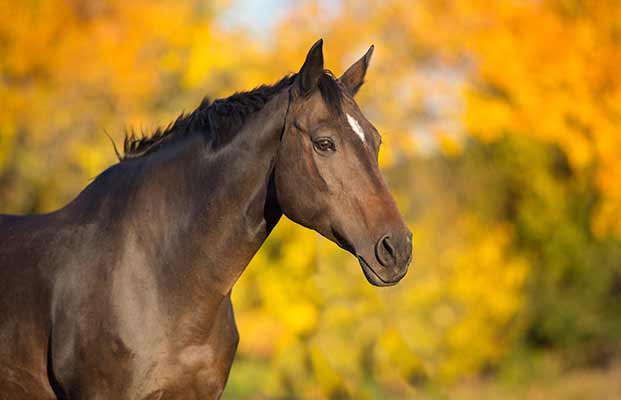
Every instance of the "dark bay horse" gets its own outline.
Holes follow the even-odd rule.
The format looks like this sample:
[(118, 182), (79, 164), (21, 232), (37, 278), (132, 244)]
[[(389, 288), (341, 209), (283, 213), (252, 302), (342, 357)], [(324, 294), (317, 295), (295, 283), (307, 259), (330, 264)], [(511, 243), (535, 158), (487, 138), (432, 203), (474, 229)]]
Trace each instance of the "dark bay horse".
[(300, 71), (276, 83), (210, 103), (205, 100), (193, 113), (179, 118), (175, 123), (147, 138), (125, 137), (125, 153), (119, 162), (99, 175), (78, 197), (62, 209), (45, 215), (0, 216), (0, 399), (218, 399), (226, 383), (238, 340), (230, 297), (232, 287), (283, 214), (299, 224), (315, 230), (356, 256), (369, 283), (380, 287), (396, 284), (405, 274), (411, 258), (411, 236), (379, 171), (377, 157), (381, 141), (378, 133), (352, 99), (363, 82), (373, 47), (338, 79), (323, 67), (322, 40), (312, 46)]

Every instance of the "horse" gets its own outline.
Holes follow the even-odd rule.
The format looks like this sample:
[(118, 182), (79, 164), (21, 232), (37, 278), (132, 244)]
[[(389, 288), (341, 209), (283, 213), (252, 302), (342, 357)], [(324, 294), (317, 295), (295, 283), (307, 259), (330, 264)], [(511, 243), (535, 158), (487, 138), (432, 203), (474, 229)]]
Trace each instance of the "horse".
[(311, 47), (300, 70), (271, 85), (266, 85), (211, 102), (205, 99), (197, 109), (145, 138), (126, 133), (120, 160), (96, 177), (76, 198), (58, 211), (37, 215), (0, 215), (0, 399), (218, 399), (224, 390), (239, 339), (231, 301), (231, 290), (243, 271), (283, 215), (302, 226), (313, 229), (356, 257), (368, 282), (376, 286), (393, 286), (405, 276), (412, 257), (412, 237), (393, 199), (377, 164), (381, 138), (353, 99), (363, 83), (373, 50), (373, 46), (338, 78), (324, 66), (321, 39)]

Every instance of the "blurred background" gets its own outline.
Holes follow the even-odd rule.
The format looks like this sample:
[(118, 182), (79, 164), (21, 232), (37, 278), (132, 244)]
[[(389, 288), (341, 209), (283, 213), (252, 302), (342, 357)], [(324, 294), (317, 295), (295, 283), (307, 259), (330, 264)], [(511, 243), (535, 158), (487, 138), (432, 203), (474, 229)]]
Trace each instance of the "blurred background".
[(621, 6), (617, 0), (574, 0), (242, 1), (0, 0), (0, 213), (39, 213), (63, 206), (116, 158), (105, 131), (120, 143), (125, 127), (149, 132), (197, 106), (204, 95), (215, 98), (274, 81), (300, 67), (311, 43), (323, 36), (326, 65), (338, 76), (373, 43), (376, 47), (366, 83), (356, 99), (383, 136), (380, 164), (414, 235), (414, 261), (406, 278), (396, 287), (381, 290), (368, 285), (355, 259), (318, 235), (283, 220), (237, 284), (233, 294), (241, 341), (225, 395), (225, 399), (407, 399), (418, 398), (483, 399), (609, 399), (621, 397)]

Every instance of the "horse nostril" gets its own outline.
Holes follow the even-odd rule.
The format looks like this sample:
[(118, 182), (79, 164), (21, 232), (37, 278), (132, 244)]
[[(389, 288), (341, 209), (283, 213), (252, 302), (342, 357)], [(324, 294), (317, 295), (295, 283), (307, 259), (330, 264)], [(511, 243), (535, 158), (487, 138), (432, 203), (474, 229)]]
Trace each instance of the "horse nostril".
[(383, 245), (385, 250), (393, 257), (395, 257), (395, 251), (390, 241), (390, 239), (387, 235), (382, 241), (382, 245)]
[(396, 265), (397, 258), (395, 249), (393, 245), (390, 240), (390, 237), (387, 235), (378, 241), (376, 248), (376, 256), (379, 262), (385, 267), (392, 266)]

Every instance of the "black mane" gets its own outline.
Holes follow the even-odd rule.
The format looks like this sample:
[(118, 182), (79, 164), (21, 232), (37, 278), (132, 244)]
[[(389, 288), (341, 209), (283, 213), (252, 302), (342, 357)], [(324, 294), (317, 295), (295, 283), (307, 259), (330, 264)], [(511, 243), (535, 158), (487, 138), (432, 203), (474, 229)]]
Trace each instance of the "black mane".
[[(276, 94), (293, 83), (297, 75), (293, 74), (286, 76), (273, 85), (263, 85), (247, 92), (238, 92), (228, 97), (211, 102), (205, 97), (196, 110), (188, 114), (182, 114), (173, 122), (163, 128), (159, 128), (152, 134), (139, 136), (132, 130), (127, 131), (125, 135), (121, 161), (141, 157), (156, 150), (165, 144), (186, 136), (195, 129), (205, 135), (206, 141), (212, 149), (216, 149), (228, 143), (242, 127), (249, 115), (259, 110)], [(318, 83), (322, 96), (328, 107), (337, 114), (341, 114), (343, 93), (339, 83), (329, 71), (325, 71), (321, 76)]]

